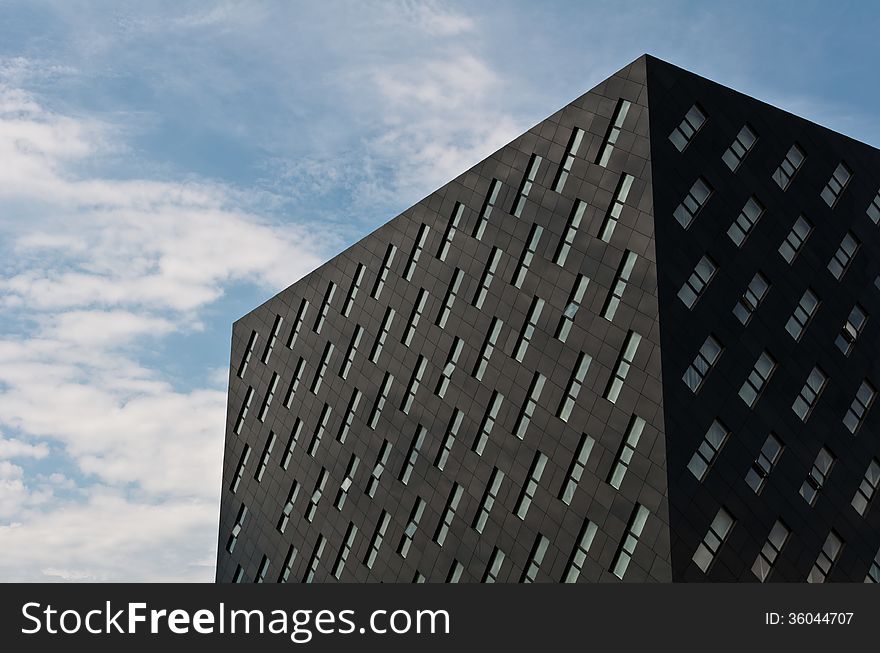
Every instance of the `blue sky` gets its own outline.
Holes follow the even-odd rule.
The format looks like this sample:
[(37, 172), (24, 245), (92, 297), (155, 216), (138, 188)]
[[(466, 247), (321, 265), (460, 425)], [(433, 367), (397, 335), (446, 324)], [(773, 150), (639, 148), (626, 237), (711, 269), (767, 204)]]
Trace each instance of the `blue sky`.
[(0, 580), (213, 580), (230, 327), (233, 320), (646, 51), (874, 145), (880, 144), (878, 72), (880, 11), (868, 2), (343, 2), (0, 2), (0, 552)]

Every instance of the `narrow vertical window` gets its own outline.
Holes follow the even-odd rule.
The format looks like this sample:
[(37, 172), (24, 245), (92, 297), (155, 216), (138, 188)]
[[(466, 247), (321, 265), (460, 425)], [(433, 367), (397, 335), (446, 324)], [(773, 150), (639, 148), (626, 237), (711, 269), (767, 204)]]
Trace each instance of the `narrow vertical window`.
[(226, 549), (227, 553), (233, 553), (237, 543), (237, 540), (242, 530), (246, 518), (248, 514), (248, 509), (246, 505), (242, 503), (236, 517), (234, 524), (227, 542)]
[(844, 236), (839, 247), (831, 259), (828, 265), (828, 269), (837, 280), (841, 279), (845, 273), (849, 265), (855, 256), (860, 244), (858, 238), (850, 231)]
[(403, 280), (412, 281), (413, 274), (417, 266), (420, 257), (425, 245), (430, 228), (425, 224), (421, 224), (415, 241), (406, 265), (403, 276)]
[(710, 525), (707, 533), (700, 544), (697, 548), (692, 558), (695, 564), (706, 574), (720, 548), (728, 536), (734, 525), (735, 521), (731, 515), (723, 508), (720, 508), (715, 517)]
[(461, 338), (455, 336), (453, 343), (446, 360), (435, 390), (435, 394), (440, 398), (444, 398), (459, 358), (463, 348), (463, 342)]
[(381, 267), (380, 272), (375, 281), (370, 294), (371, 298), (375, 299), (379, 299), (386, 283), (389, 272), (395, 256), (397, 249), (395, 245), (389, 244), (384, 255)]
[(779, 248), (779, 253), (787, 263), (791, 264), (797, 256), (813, 229), (812, 223), (804, 216), (800, 215), (795, 222)]
[(353, 305), (356, 298), (365, 273), (365, 265), (358, 263), (350, 288), (345, 301), (343, 305), (342, 314), (345, 317), (349, 317)]
[(619, 137), (628, 112), (631, 106), (631, 102), (621, 98), (617, 103), (603, 141), (602, 145), (598, 151), (595, 163), (605, 168), (609, 161), (615, 145)]
[(385, 312), (379, 331), (375, 340), (369, 356), (370, 363), (378, 363), (378, 360), (388, 336), (392, 324), (395, 316), (394, 308), (388, 307)]
[(493, 391), (492, 397), (482, 420), (479, 431), (472, 445), (472, 450), (478, 455), (482, 455), (486, 444), (490, 436), (498, 416), (502, 404), (504, 399), (503, 395), (497, 391)]
[(248, 341), (241, 361), (237, 373), (238, 378), (242, 379), (246, 371), (253, 353), (256, 342), (258, 338), (258, 334), (256, 330), (253, 330)]
[(374, 497), (382, 475), (386, 467), (390, 454), (390, 443), (384, 439), (365, 490), (365, 494), (371, 498)]
[(781, 456), (783, 448), (781, 441), (771, 432), (765, 441), (759, 453), (748, 472), (745, 478), (746, 482), (756, 494), (760, 494), (765, 484), (767, 479)]
[(526, 244), (519, 259), (515, 274), (510, 283), (517, 288), (521, 288), (524, 280), (538, 247), (543, 230), (543, 227), (537, 224), (533, 224)]
[(269, 385), (258, 415), (258, 421), (264, 422), (274, 397), (279, 381), (279, 373), (273, 372)]
[(523, 405), (518, 416), (514, 431), (517, 438), (523, 440), (536, 408), (546, 381), (546, 378), (539, 372), (535, 372), (528, 393), (526, 400)]
[(245, 468), (250, 457), (251, 449), (249, 445), (244, 444), (244, 448), (240, 457), (232, 483), (230, 485), (230, 492), (234, 494), (236, 493), (243, 477)]
[(433, 539), (435, 543), (441, 546), (444, 544), (463, 493), (463, 488), (458, 484), (454, 482), (435, 533)]
[(515, 509), (515, 515), (521, 520), (525, 520), (534, 497), (537, 490), (548, 460), (546, 455), (537, 450), (531, 464), (526, 482), (522, 488)]
[(747, 200), (738, 216), (728, 229), (727, 233), (736, 246), (740, 248), (764, 212), (764, 206), (754, 195)]
[(565, 310), (560, 318), (554, 337), (565, 343), (583, 299), (585, 293), (590, 281), (589, 278), (579, 274), (573, 287)]
[(683, 200), (676, 208), (672, 214), (685, 230), (689, 227), (698, 214), (706, 205), (712, 193), (712, 188), (704, 178), (699, 177), (694, 183)]
[(609, 380), (604, 393), (604, 398), (613, 403), (616, 403), (617, 399), (627, 377), (642, 338), (637, 332), (629, 331), (623, 345), (612, 374)]
[(238, 584), (239, 583), (244, 583), (244, 570), (240, 563), (237, 567), (233, 577), (232, 583)]
[(567, 472), (565, 481), (560, 491), (559, 498), (565, 505), (569, 505), (574, 497), (574, 493), (579, 483), (593, 448), (595, 441), (592, 437), (582, 433), (576, 452), (573, 457)]
[(543, 299), (535, 296), (531, 304), (522, 328), (512, 356), (518, 362), (522, 362), (535, 330), (545, 303)]
[(352, 454), (347, 465), (344, 478), (341, 484), (334, 501), (334, 508), (341, 510), (345, 503), (349, 492), (353, 483), (355, 474), (359, 465), (359, 459), (356, 455)]
[(292, 572), (294, 563), (298, 553), (298, 550), (292, 545), (290, 545), (281, 571), (278, 578), (278, 583), (287, 583)]
[(472, 305), (481, 310), (484, 303), (500, 261), (502, 252), (498, 247), (493, 247), (485, 268), (482, 274), (478, 288), (472, 301)]
[(319, 533), (314, 549), (307, 565), (306, 572), (303, 579), (303, 583), (310, 583), (314, 580), (321, 557), (326, 546), (327, 539), (323, 535)]
[(706, 114), (698, 104), (694, 104), (688, 111), (678, 126), (670, 134), (669, 139), (679, 152), (683, 152), (689, 144), (696, 133), (697, 133), (707, 120)]
[(824, 583), (834, 564), (836, 562), (843, 547), (843, 541), (837, 533), (832, 529), (827, 538), (818, 556), (816, 561), (807, 578), (807, 582), (812, 583)]
[(864, 580), (865, 583), (880, 583), (880, 548), (878, 551)]
[(852, 176), (852, 172), (843, 161), (837, 167), (821, 193), (821, 196), (828, 206), (833, 208), (841, 195), (847, 186)]
[(426, 368), (427, 360), (421, 355), (419, 355), (418, 361), (413, 372), (405, 395), (400, 408), (402, 412), (408, 415), (414, 400)]
[(585, 519), (577, 539), (576, 544), (569, 559), (563, 578), (561, 582), (566, 583), (574, 583), (578, 580), (598, 528), (595, 523), (591, 522), (589, 519)]
[(820, 301), (814, 292), (809, 287), (802, 296), (794, 310), (785, 327), (788, 333), (797, 341), (799, 341), (806, 328), (817, 311)]
[(844, 418), (843, 423), (851, 433), (855, 434), (862, 424), (870, 408), (873, 403), (877, 393), (873, 385), (866, 378), (860, 386), (853, 401)]
[(810, 373), (803, 387), (793, 403), (792, 408), (795, 413), (805, 423), (816, 404), (827, 382), (827, 375), (816, 365)]
[(504, 473), (496, 467), (494, 468), (481, 500), (478, 512), (474, 519), (472, 526), (478, 533), (482, 533), (490, 515), (502, 483), (504, 478)]
[(625, 250), (611, 287), (602, 310), (602, 316), (609, 321), (613, 319), (620, 304), (635, 263), (637, 259), (637, 255), (633, 252), (629, 250)]
[(419, 292), (412, 310), (403, 336), (401, 341), (405, 346), (409, 347), (425, 307), (427, 299), (427, 291), (422, 287)]
[(688, 464), (688, 468), (698, 481), (702, 481), (705, 477), (725, 443), (730, 433), (728, 429), (716, 418), (707, 431), (702, 441), (690, 460)]
[(561, 237), (554, 256), (554, 261), (557, 265), (564, 266), (581, 223), (587, 204), (578, 199), (574, 204), (570, 214), (564, 231)]
[(759, 357), (749, 375), (739, 390), (739, 395), (749, 408), (753, 408), (757, 402), (762, 392), (772, 375), (777, 365), (776, 362), (769, 353), (765, 351)]
[(878, 191), (877, 195), (876, 195), (867, 209), (866, 212), (868, 216), (875, 225), (880, 223), (880, 191)]
[(802, 166), (806, 156), (802, 149), (795, 142), (788, 151), (783, 160), (772, 176), (773, 179), (782, 190), (787, 190), (793, 178), (797, 172)]
[(712, 368), (717, 362), (721, 355), (723, 348), (721, 344), (710, 334), (704, 342), (693, 361), (686, 370), (682, 378), (685, 384), (695, 394), (699, 391), (706, 377)]
[(261, 363), (268, 363), (270, 357), (276, 343), (277, 339), (283, 320), (282, 315), (276, 315), (272, 328), (261, 357)]
[(607, 481), (612, 487), (619, 490), (626, 473), (634, 455), (645, 426), (645, 420), (637, 415), (633, 414), (628, 425), (626, 432), (616, 456), (614, 464), (609, 474)]
[(505, 555), (503, 551), (496, 546), (494, 549), (488, 565), (481, 581), (483, 583), (495, 583), (498, 578), (499, 573), (505, 559)]
[(436, 255), (436, 258), (444, 262), (447, 255), (453, 239), (460, 225), (464, 210), (464, 205), (459, 202), (456, 202), (453, 209), (452, 214), (445, 230), (440, 246)]
[(308, 455), (314, 458), (326, 428), (332, 409), (330, 404), (325, 403), (322, 410), (307, 451)]
[(292, 349), (295, 344), (301, 329), (303, 323), (305, 319), (305, 315), (308, 308), (308, 300), (302, 299), (292, 326), (290, 334), (286, 345), (288, 349)]
[(742, 127), (734, 140), (722, 156), (722, 159), (733, 173), (735, 172), (743, 160), (752, 148), (757, 140), (757, 135), (753, 129), (747, 124)]
[(257, 482), (261, 482), (266, 469), (268, 465), (271, 454), (277, 439), (274, 432), (270, 431), (267, 438), (257, 469), (255, 471), (254, 477)]
[(864, 310), (860, 305), (856, 304), (851, 311), (841, 331), (835, 340), (835, 343), (842, 353), (848, 356), (851, 352), (854, 345), (864, 327), (867, 320), (867, 316)]
[(480, 351), (479, 358), (472, 373), (473, 377), (482, 382), (482, 380), (489, 362), (494, 351), (503, 324), (499, 318), (494, 317)]
[(360, 325), (356, 325), (342, 364), (339, 371), (339, 376), (343, 379), (347, 379), (348, 375), (350, 371), (362, 337), (364, 330)]
[(451, 417), (442, 441), (441, 446), (434, 460), (434, 465), (442, 472), (447, 462), (462, 422), (463, 420), (463, 412), (455, 408)]
[(775, 562), (786, 543), (790, 534), (790, 530), (782, 520), (778, 519), (772, 528), (764, 545), (761, 550), (752, 567), (752, 571), (761, 582), (765, 582), (772, 571)]
[(535, 181), (542, 158), (536, 154), (532, 154), (525, 173), (516, 196), (511, 212), (514, 217), (520, 218), (523, 208)]
[(863, 479), (852, 501), (852, 507), (863, 517), (867, 509), (876, 492), (877, 488), (880, 483), (880, 463), (876, 458), (871, 460)]
[(611, 203), (607, 211), (601, 228), (599, 232), (599, 238), (606, 243), (610, 242), (613, 233), (618, 222), (634, 180), (633, 176), (626, 173), (622, 174), (617, 186)]
[(337, 441), (344, 443), (351, 428), (360, 402), (363, 394), (355, 387), (346, 408), (345, 415), (336, 437)]
[(770, 285), (766, 278), (758, 271), (754, 276), (743, 294), (734, 307), (733, 312), (736, 317), (743, 325), (747, 325), (755, 311), (768, 292)]
[(333, 353), (334, 347), (333, 343), (328, 341), (324, 349), (317, 369), (316, 370), (310, 389), (313, 394), (317, 394), (320, 388), (331, 358)]
[(549, 540), (543, 535), (538, 533), (530, 553), (529, 559), (520, 579), (520, 583), (533, 583), (536, 579), (547, 550), (549, 546)]
[(581, 352), (568, 383), (565, 393), (557, 411), (557, 417), (567, 423), (576, 402), (586, 376), (589, 370), (592, 359), (588, 354)]
[(280, 516), (276, 528), (282, 535), (284, 533), (290, 520), (290, 517), (293, 511), (295, 502), (299, 492), (299, 485), (297, 481), (293, 480)]
[(446, 578), (445, 583), (459, 583), (463, 572), (463, 566), (457, 559), (453, 559), (451, 566)]
[(574, 162), (583, 139), (584, 133), (582, 129), (575, 127), (572, 132), (570, 139), (566, 148), (565, 155), (561, 163), (553, 185), (553, 190), (558, 193), (562, 192)]
[(448, 319), (460, 288), (463, 276), (463, 272), (459, 268), (455, 268), (454, 272), (439, 312), (436, 319), (435, 324), (441, 328), (445, 328)]
[(390, 389), (393, 381), (393, 377), (390, 373), (386, 372), (379, 392), (372, 408), (368, 422), (368, 426), (373, 430), (375, 430), (382, 411), (390, 393)]
[(313, 326), (313, 330), (316, 334), (320, 334), (321, 329), (324, 323), (336, 290), (336, 284), (331, 281), (329, 284), (324, 296), (318, 315)]
[(649, 515), (648, 509), (638, 503), (634, 507), (624, 535), (621, 541), (612, 566), (612, 573), (620, 579), (623, 580)]
[(297, 417), (291, 430), (288, 440), (284, 455), (280, 463), (282, 469), (287, 470), (292, 459), (293, 453), (300, 436), (302, 428), (302, 421)]
[(404, 464), (398, 477), (399, 481), (406, 485), (409, 481), (425, 439), (427, 431), (421, 424), (418, 424), (407, 452)]
[(354, 544), (354, 540), (357, 534), (357, 526), (352, 522), (350, 522), (345, 535), (342, 546), (334, 563), (332, 574), (335, 579), (340, 579), (348, 557)]
[(800, 489), (800, 494), (810, 506), (814, 506), (819, 493), (823, 487), (831, 470), (835, 461), (835, 457), (831, 451), (824, 446), (819, 452), (807, 477)]
[(249, 386), (247, 390), (244, 398), (233, 430), (236, 435), (240, 435), (243, 425), (248, 413), (254, 394), (254, 388)]
[(292, 406), (294, 397), (299, 387), (305, 367), (305, 361), (303, 357), (300, 357), (294, 369), (294, 372), (284, 398), (284, 407), (289, 410)]
[(499, 191), (501, 187), (501, 182), (494, 178), (491, 183), (486, 197), (473, 232), (472, 236), (478, 240), (482, 239), (484, 233), (497, 199)]
[(713, 260), (707, 256), (703, 256), (696, 266), (693, 272), (679, 291), (678, 296), (688, 308), (692, 308), (698, 300), (716, 273), (717, 267)]
[(306, 521), (310, 523), (312, 522), (325, 489), (328, 477), (328, 473), (326, 469), (322, 467), (314, 489), (309, 501), (305, 515)]
[(397, 552), (402, 558), (406, 558), (411, 547), (413, 539), (425, 510), (425, 503), (421, 498), (417, 496), (408, 517), (407, 523), (398, 546)]

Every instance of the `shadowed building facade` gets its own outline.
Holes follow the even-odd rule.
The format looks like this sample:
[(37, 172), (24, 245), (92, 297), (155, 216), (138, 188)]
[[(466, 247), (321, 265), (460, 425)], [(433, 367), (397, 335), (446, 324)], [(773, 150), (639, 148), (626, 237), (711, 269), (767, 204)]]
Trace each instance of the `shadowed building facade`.
[(874, 399), (880, 380), (880, 151), (646, 55), (642, 57), (234, 323), (219, 533), (217, 581), (314, 582), (878, 581), (880, 444)]

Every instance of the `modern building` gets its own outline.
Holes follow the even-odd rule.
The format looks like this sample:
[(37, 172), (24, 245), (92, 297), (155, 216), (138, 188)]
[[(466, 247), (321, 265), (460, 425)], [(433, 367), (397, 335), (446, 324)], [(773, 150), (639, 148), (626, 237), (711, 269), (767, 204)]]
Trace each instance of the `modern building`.
[(543, 582), (644, 581), (880, 581), (880, 417), (874, 403), (880, 380), (880, 151), (652, 57), (643, 56), (235, 323), (233, 335), (218, 555), (217, 581)]

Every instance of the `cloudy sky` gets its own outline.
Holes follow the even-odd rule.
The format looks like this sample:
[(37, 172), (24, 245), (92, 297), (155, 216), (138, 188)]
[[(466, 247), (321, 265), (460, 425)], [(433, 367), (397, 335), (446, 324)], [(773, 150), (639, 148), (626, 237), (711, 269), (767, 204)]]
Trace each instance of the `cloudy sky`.
[(880, 144), (879, 11), (869, 2), (626, 2), (255, 2), (0, 2), (0, 580), (213, 580), (230, 328), (236, 318), (646, 51), (876, 145)]

